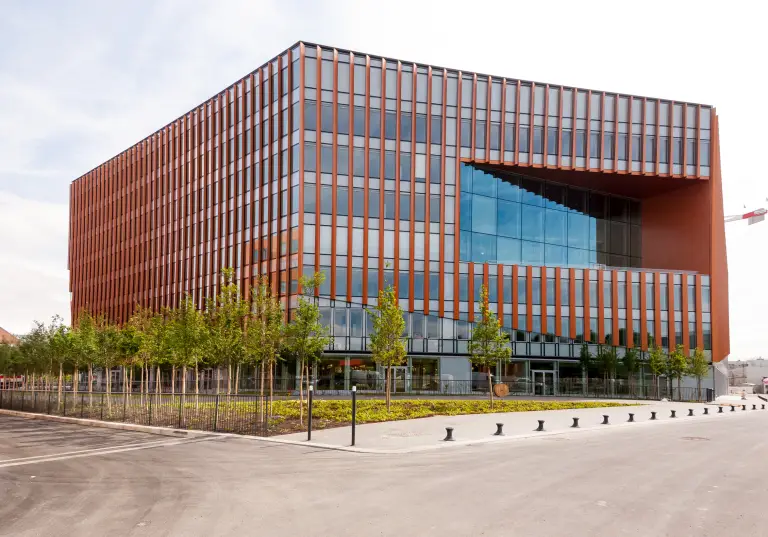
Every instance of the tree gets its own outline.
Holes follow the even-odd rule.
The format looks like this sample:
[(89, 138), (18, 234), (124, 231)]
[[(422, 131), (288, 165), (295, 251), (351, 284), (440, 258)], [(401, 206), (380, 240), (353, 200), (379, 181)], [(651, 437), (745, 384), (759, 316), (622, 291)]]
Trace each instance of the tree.
[(689, 368), (688, 374), (697, 379), (697, 400), (701, 402), (701, 389), (702, 379), (707, 376), (709, 372), (710, 364), (700, 348), (696, 348), (691, 358)]
[(598, 352), (597, 359), (598, 363), (603, 374), (606, 392), (607, 392), (610, 381), (614, 379), (618, 363), (618, 356), (616, 347), (608, 346), (603, 347), (601, 346)]
[(231, 268), (222, 270), (220, 290), (219, 294), (207, 304), (209, 327), (209, 358), (211, 363), (216, 366), (217, 373), (216, 388), (216, 393), (219, 394), (220, 374), (220, 366), (225, 365), (228, 371), (227, 394), (231, 394), (232, 368), (233, 364), (239, 363), (244, 355), (243, 327), (248, 310), (248, 304), (241, 298), (238, 286), (234, 281), (234, 272)]
[(166, 315), (158, 314), (151, 317), (145, 335), (142, 339), (141, 349), (140, 354), (143, 354), (146, 358), (147, 369), (145, 378), (147, 383), (147, 394), (149, 394), (149, 371), (150, 367), (155, 370), (155, 391), (158, 395), (161, 391), (160, 378), (160, 367), (170, 361), (171, 355), (170, 323)]
[[(111, 374), (112, 368), (116, 365), (120, 355), (120, 336), (119, 329), (108, 321), (105, 317), (100, 317), (96, 324), (96, 364), (102, 368), (107, 396), (107, 404), (108, 412), (111, 411)], [(93, 387), (89, 385), (89, 398)]]
[(594, 356), (590, 353), (588, 345), (585, 343), (583, 343), (580, 350), (579, 361), (581, 369), (583, 374), (584, 380), (584, 395), (586, 396), (588, 391), (589, 377), (589, 370), (594, 360)]
[(64, 364), (68, 362), (73, 355), (74, 344), (72, 332), (69, 327), (66, 327), (54, 318), (52, 325), (53, 334), (51, 338), (51, 356), (49, 368), (49, 375), (53, 377), (53, 364), (58, 365), (58, 389), (57, 406), (62, 405), (63, 379), (63, 374)]
[[(203, 358), (209, 335), (204, 316), (196, 307), (193, 299), (188, 294), (181, 302), (179, 307), (170, 313), (169, 341), (173, 367), (181, 367), (182, 372), (181, 381), (182, 404), (186, 394), (187, 368), (194, 367), (195, 377), (195, 395), (199, 395), (199, 365)], [(171, 375), (176, 375), (174, 370)]]
[(682, 377), (687, 375), (689, 369), (688, 365), (688, 361), (682, 345), (677, 345), (674, 351), (669, 355), (668, 368), (670, 378), (677, 380), (678, 396), (682, 401), (681, 382)]
[[(77, 398), (77, 393), (79, 386), (79, 372), (81, 367), (88, 367), (88, 378), (89, 388), (92, 384), (92, 367), (97, 355), (97, 346), (96, 327), (94, 319), (87, 311), (83, 310), (78, 317), (75, 325), (69, 333), (71, 340), (71, 348), (70, 352), (72, 365), (74, 369), (73, 374), (73, 387), (74, 397)], [(88, 392), (92, 392), (91, 387)]]
[(319, 359), (325, 347), (329, 344), (328, 329), (320, 323), (321, 317), (320, 310), (314, 297), (308, 298), (323, 282), (326, 276), (321, 272), (317, 272), (310, 278), (302, 276), (300, 283), (304, 294), (298, 298), (298, 306), (294, 311), (293, 318), (285, 330), (285, 344), (288, 351), (298, 359), (300, 370), (300, 423), (303, 423), (303, 386), (306, 366), (306, 378), (309, 379), (308, 361)]
[(366, 310), (372, 319), (373, 327), (370, 346), (372, 358), (377, 364), (386, 368), (385, 383), (385, 397), (387, 410), (389, 413), (391, 398), (391, 368), (402, 363), (407, 355), (405, 340), (403, 336), (405, 329), (405, 320), (394, 289), (390, 284), (386, 289), (380, 290), (377, 305), (371, 310)]
[(480, 320), (474, 326), (471, 340), (469, 345), (470, 359), (472, 363), (485, 369), (488, 381), (490, 407), (493, 408), (493, 397), (491, 367), (497, 364), (508, 362), (511, 356), (511, 348), (509, 344), (509, 335), (501, 330), (501, 324), (494, 312), (490, 309), (487, 286), (483, 284), (481, 288), (481, 295), (478, 303), (480, 307)]
[(652, 376), (652, 381), (655, 392), (655, 397), (659, 398), (660, 394), (659, 385), (659, 377), (666, 373), (667, 365), (667, 359), (663, 351), (660, 347), (651, 344), (649, 348), (649, 353), (648, 366)]
[(131, 392), (133, 391), (133, 384), (134, 366), (138, 365), (141, 371), (140, 386), (141, 402), (144, 403), (144, 398), (145, 388), (148, 393), (148, 387), (145, 383), (146, 370), (150, 360), (150, 354), (152, 345), (149, 340), (150, 336), (150, 327), (153, 321), (154, 315), (150, 309), (138, 307), (129, 320), (128, 324), (134, 328), (134, 334), (138, 341), (138, 353), (135, 355), (134, 360), (129, 369)]
[(629, 387), (631, 395), (634, 395), (634, 384), (635, 376), (639, 370), (640, 366), (637, 349), (631, 348), (627, 348), (623, 357), (622, 358), (622, 363), (627, 374)]

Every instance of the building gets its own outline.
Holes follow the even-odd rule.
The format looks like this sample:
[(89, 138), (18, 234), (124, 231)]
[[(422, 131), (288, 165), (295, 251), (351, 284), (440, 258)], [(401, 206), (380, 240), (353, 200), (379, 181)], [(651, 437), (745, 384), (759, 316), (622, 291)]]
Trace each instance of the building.
[(767, 382), (763, 381), (768, 378), (768, 361), (760, 357), (746, 360), (732, 361), (728, 362), (729, 385), (737, 387), (747, 385), (754, 385), (755, 392), (762, 393), (768, 393), (765, 391)]
[(0, 344), (18, 345), (19, 341), (18, 338), (11, 334), (7, 331), (0, 327)]
[[(199, 303), (214, 293), (221, 268), (232, 266), (242, 287), (247, 289), (257, 273), (268, 273), (287, 307), (295, 304), (300, 274), (323, 270), (328, 277), (318, 295), (335, 340), (317, 371), (319, 389), (347, 389), (353, 384), (379, 382), (381, 375), (365, 352), (369, 324), (364, 308), (373, 303), (381, 286), (395, 284), (408, 319), (408, 365), (395, 371), (395, 390), (445, 388), (451, 381), (473, 382), (466, 349), (482, 283), (488, 284), (492, 304), (512, 338), (514, 361), (497, 372), (499, 377), (539, 393), (554, 393), (559, 378), (581, 376), (576, 360), (583, 340), (596, 352), (598, 343), (647, 350), (649, 341), (664, 347), (702, 348), (717, 363), (729, 355), (727, 280), (717, 116), (712, 106), (532, 82), (420, 64), (299, 42), (218, 94), (73, 182), (71, 186), (70, 273), (73, 316), (84, 307), (124, 322), (137, 304), (158, 308), (176, 305), (187, 292)], [(283, 364), (283, 376), (295, 375), (295, 364)]]

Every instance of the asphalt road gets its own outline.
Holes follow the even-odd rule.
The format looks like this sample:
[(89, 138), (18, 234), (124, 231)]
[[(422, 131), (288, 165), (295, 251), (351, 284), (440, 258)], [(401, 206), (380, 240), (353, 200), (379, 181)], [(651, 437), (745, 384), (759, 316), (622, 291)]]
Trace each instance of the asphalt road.
[(625, 427), (400, 455), (378, 455), (341, 452), (231, 438), (180, 439), (40, 422), (0, 416), (0, 535), (29, 536), (265, 535), (334, 536), (560, 536), (712, 536), (765, 534), (764, 504), (768, 493), (767, 436), (768, 412), (758, 412), (735, 419), (685, 422), (656, 427)]

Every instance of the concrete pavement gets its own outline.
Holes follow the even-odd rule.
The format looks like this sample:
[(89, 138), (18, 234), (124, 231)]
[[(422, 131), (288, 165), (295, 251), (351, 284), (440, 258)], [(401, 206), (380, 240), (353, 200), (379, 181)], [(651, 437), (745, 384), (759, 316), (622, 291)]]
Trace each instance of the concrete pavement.
[[(23, 466), (0, 467), (0, 535), (29, 536), (182, 536), (289, 535), (336, 537), (512, 535), (586, 537), (763, 535), (764, 502), (768, 488), (768, 467), (763, 463), (768, 445), (768, 412), (748, 411), (728, 419), (685, 419), (659, 426), (609, 427), (599, 430), (398, 455), (379, 455), (320, 450), (307, 446), (288, 446), (235, 438), (212, 438), (205, 441), (161, 438), (122, 431), (102, 431), (57, 423), (41, 431), (39, 422), (0, 416), (0, 453), (5, 458), (46, 456)], [(116, 452), (95, 451), (90, 457), (54, 459), (54, 453), (155, 440), (164, 444), (140, 450)], [(106, 435), (83, 439), (97, 431)]]
[[(492, 442), (505, 442), (537, 436), (598, 430), (620, 426), (654, 426), (686, 420), (698, 420), (731, 419), (751, 411), (753, 402), (761, 403), (758, 399), (743, 402), (749, 410), (744, 413), (739, 406), (734, 413), (727, 406), (721, 415), (716, 405), (691, 403), (634, 401), (637, 406), (485, 414), (450, 416), (438, 416), (419, 419), (358, 425), (356, 429), (356, 447), (359, 451), (374, 453), (406, 453)], [(351, 426), (313, 431), (311, 444), (316, 445), (345, 447), (351, 444)], [(303, 432), (276, 437), (280, 439), (306, 443), (307, 433)], [(454, 442), (444, 442), (447, 427), (453, 427)], [(503, 423), (504, 436), (494, 436), (497, 423)], [(544, 420), (545, 433), (535, 432), (539, 420)], [(574, 417), (579, 418), (579, 430), (572, 429)], [(609, 426), (602, 425), (605, 415), (609, 416)], [(635, 422), (628, 423), (629, 413), (633, 413)], [(656, 413), (656, 420), (650, 421), (652, 411)], [(693, 409), (694, 417), (688, 417), (689, 409)], [(676, 418), (671, 418), (671, 410), (675, 410)], [(704, 415), (704, 408), (709, 408), (709, 415)], [(760, 410), (765, 413), (768, 419), (768, 410)]]

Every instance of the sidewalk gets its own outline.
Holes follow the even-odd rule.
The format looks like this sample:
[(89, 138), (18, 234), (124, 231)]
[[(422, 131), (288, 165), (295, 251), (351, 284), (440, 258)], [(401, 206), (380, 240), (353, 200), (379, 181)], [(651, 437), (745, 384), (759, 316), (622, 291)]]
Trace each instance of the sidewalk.
[[(455, 416), (438, 416), (426, 418), (359, 425), (356, 428), (356, 451), (374, 453), (404, 453), (491, 442), (507, 441), (537, 436), (609, 429), (621, 426), (653, 426), (689, 420), (716, 419), (726, 419), (752, 412), (752, 405), (756, 404), (759, 411), (763, 402), (756, 398), (742, 402), (747, 405), (747, 411), (743, 411), (739, 405), (733, 413), (728, 406), (719, 414), (717, 405), (713, 404), (670, 402), (626, 401), (638, 406), (467, 415)], [(272, 438), (297, 442), (303, 442), (307, 445), (321, 444), (325, 447), (348, 448), (351, 441), (351, 426), (312, 431), (312, 442), (306, 442), (307, 432), (277, 436)], [(446, 427), (453, 427), (454, 442), (445, 442)], [(494, 436), (498, 423), (503, 423), (504, 436)], [(544, 420), (544, 432), (534, 431), (538, 426), (538, 420)], [(572, 428), (573, 418), (579, 418), (579, 429)], [(604, 414), (609, 417), (609, 425), (602, 425)], [(650, 421), (651, 412), (656, 412), (657, 421)], [(629, 413), (633, 413), (635, 422), (628, 423)], [(672, 409), (676, 411), (676, 418), (670, 418)], [(688, 417), (689, 409), (693, 409), (694, 417)], [(704, 415), (704, 408), (709, 408), (709, 415)]]

